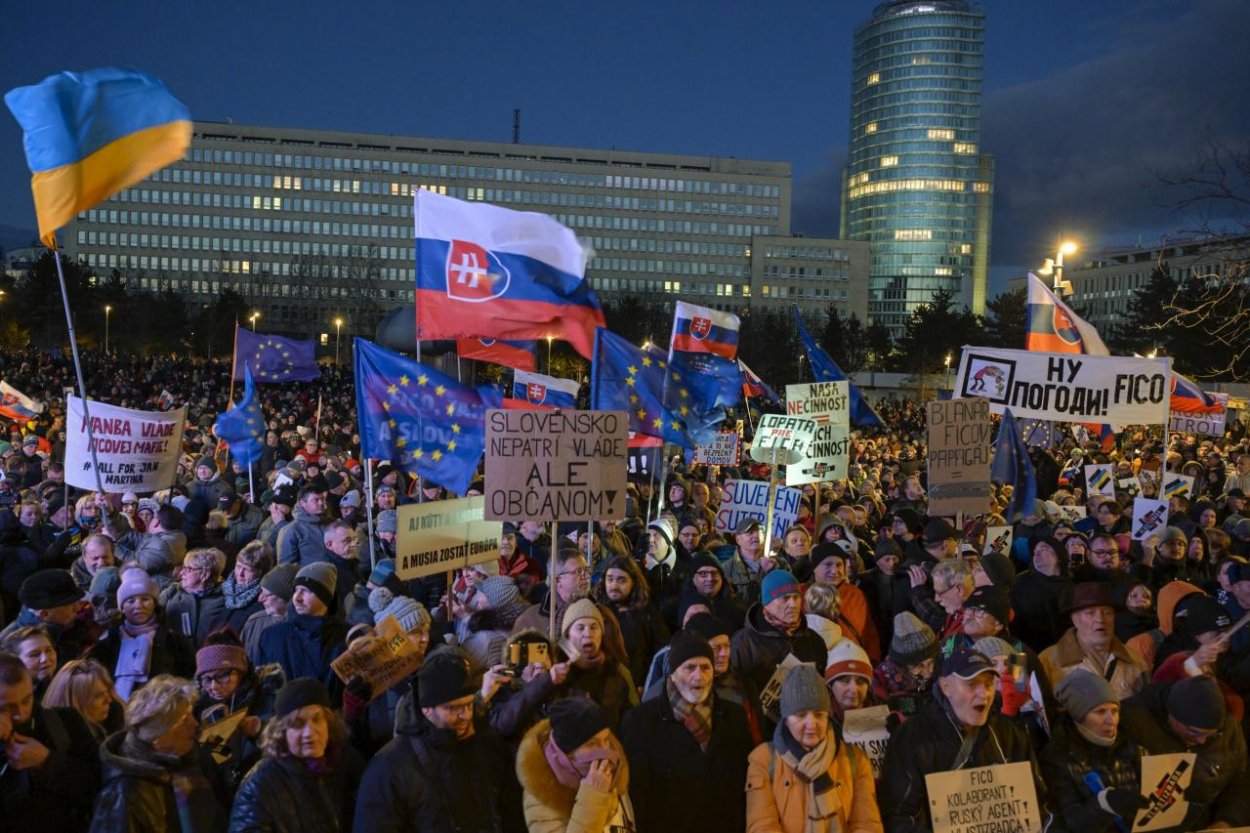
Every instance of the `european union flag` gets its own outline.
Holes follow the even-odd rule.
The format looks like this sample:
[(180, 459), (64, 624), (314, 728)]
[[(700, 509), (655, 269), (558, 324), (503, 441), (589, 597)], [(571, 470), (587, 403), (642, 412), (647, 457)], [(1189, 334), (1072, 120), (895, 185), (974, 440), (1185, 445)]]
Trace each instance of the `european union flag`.
[(316, 361), (314, 343), (310, 340), (299, 340), (257, 333), (238, 327), (236, 333), (235, 379), (242, 378), (242, 367), (249, 367), (258, 382), (270, 382), (274, 383), (317, 380), (321, 374)]
[(853, 425), (863, 427), (873, 426), (884, 427), (883, 421), (867, 401), (854, 383), (850, 383), (846, 375), (831, 358), (815, 341), (804, 325), (798, 311), (797, 304), (792, 309), (800, 336), (802, 340), (816, 381), (820, 382), (833, 381), (848, 381), (849, 397), (849, 416)]
[(499, 406), (474, 389), (416, 361), (390, 351), (361, 338), (355, 338), (355, 377), (362, 457), (388, 460), (404, 471), (428, 479), (463, 496), (472, 481), (485, 447), (485, 410)]
[[(667, 364), (662, 357), (650, 354), (604, 328), (596, 329), (589, 407), (600, 410), (623, 410), (629, 413), (629, 429), (640, 434), (656, 437), (692, 449), (695, 445), (688, 435), (685, 420), (677, 413), (664, 406), (661, 400)], [(681, 399), (681, 390), (678, 386), (676, 396)], [(691, 395), (687, 388), (686, 397)]]
[(228, 445), (231, 455), (245, 467), (249, 467), (259, 459), (264, 447), (263, 437), (266, 431), (266, 426), (256, 394), (254, 381), (250, 369), (245, 364), (244, 369), (245, 388), (243, 398), (236, 404), (232, 404), (225, 414), (221, 415), (214, 426), (214, 434)]
[(1038, 495), (1035, 471), (1015, 418), (1009, 408), (1003, 412), (997, 440), (997, 445), (991, 464), (991, 479), (996, 482), (1012, 484), (1014, 488), (1011, 504), (1005, 513), (1007, 523), (1014, 523), (1027, 514), (1031, 513), (1033, 504)]
[(650, 351), (668, 375), (667, 385), (663, 390), (666, 405), (685, 422), (688, 435), (698, 446), (714, 443), (717, 426), (725, 420), (724, 409), (741, 398), (736, 362), (710, 353), (696, 353), (674, 350), (669, 358), (653, 347)]

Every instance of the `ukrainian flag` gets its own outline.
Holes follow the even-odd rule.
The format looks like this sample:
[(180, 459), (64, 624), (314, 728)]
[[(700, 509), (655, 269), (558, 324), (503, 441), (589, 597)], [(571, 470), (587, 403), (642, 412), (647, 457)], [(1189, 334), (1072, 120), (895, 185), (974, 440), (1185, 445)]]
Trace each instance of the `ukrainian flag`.
[(32, 184), (41, 240), (50, 248), (56, 248), (55, 232), (79, 214), (182, 157), (191, 143), (192, 125), (189, 110), (154, 77), (137, 71), (105, 68), (78, 73), (62, 72), (36, 85), (16, 88), (5, 94), (5, 102), (23, 129), (27, 162), (33, 174)]

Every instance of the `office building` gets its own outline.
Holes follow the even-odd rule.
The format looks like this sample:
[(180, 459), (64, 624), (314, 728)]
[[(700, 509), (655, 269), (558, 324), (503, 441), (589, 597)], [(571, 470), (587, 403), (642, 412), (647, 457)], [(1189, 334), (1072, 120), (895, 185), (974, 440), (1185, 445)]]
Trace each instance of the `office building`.
[(985, 311), (994, 159), (980, 150), (980, 117), (985, 16), (980, 8), (962, 0), (892, 0), (880, 4), (854, 34), (850, 149), (848, 163), (843, 172), (840, 238), (870, 242), (869, 316), (900, 336), (911, 313), (943, 288), (977, 314)]

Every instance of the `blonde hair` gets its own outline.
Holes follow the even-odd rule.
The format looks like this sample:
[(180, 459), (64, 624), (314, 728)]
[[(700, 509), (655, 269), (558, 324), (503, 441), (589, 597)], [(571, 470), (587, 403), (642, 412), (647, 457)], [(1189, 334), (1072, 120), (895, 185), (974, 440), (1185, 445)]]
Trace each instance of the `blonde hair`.
[[(265, 726), (261, 734), (260, 745), (266, 758), (284, 758), (292, 755), (286, 739), (286, 730), (299, 728), (301, 719), (297, 709), (280, 718), (271, 719)], [(349, 731), (341, 716), (334, 710), (319, 706), (324, 712), (329, 730), (327, 754), (331, 748), (342, 748), (348, 741)]]
[(127, 730), (140, 739), (150, 743), (170, 730), (183, 713), (192, 709), (198, 697), (198, 693), (195, 684), (188, 680), (166, 674), (155, 677), (132, 695), (126, 706), (125, 723)]
[(215, 548), (198, 548), (187, 553), (184, 563), (185, 567), (196, 569), (207, 569), (211, 571), (212, 580), (219, 578), (226, 561), (226, 554)]
[(77, 659), (66, 663), (56, 674), (50, 682), (42, 702), (45, 708), (60, 707), (71, 708), (83, 715), (95, 695), (95, 687), (97, 683), (103, 683), (112, 702), (125, 706), (114, 690), (114, 681), (110, 673), (102, 663), (92, 659)]
[(229, 524), (229, 515), (224, 511), (219, 509), (215, 509), (210, 511), (208, 518), (205, 525), (205, 530), (223, 530), (228, 528)]
[(809, 585), (804, 595), (804, 610), (835, 622), (839, 619), (839, 596), (836, 588), (828, 585), (814, 583)]

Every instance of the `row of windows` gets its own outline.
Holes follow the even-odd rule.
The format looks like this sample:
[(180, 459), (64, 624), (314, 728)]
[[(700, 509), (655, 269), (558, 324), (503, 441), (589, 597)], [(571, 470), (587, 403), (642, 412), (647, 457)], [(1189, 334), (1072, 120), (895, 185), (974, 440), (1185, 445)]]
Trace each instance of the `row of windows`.
[(773, 285), (762, 285), (761, 296), (767, 298), (823, 298), (833, 301), (849, 301), (849, 292), (845, 289), (835, 289), (824, 287)]
[(831, 269), (826, 267), (815, 267), (811, 268), (800, 266), (781, 267), (776, 265), (766, 266), (763, 271), (764, 276), (769, 277), (809, 278), (823, 280), (849, 280), (849, 269), (847, 264), (841, 263)]
[(763, 247), (764, 258), (786, 258), (810, 260), (844, 261), (849, 262), (852, 258), (849, 250), (819, 247), (779, 245), (769, 244)]

